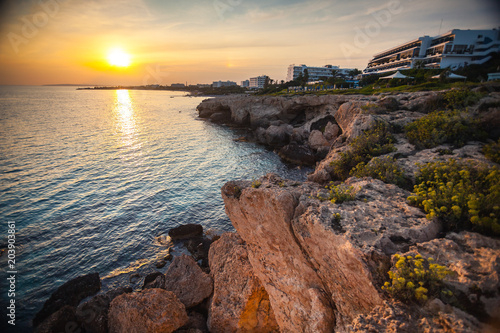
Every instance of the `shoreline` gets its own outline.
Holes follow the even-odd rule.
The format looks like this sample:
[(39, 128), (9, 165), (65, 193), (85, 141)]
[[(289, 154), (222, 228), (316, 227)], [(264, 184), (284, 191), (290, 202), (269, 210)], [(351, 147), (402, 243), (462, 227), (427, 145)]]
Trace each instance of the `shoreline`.
[[(401, 93), (388, 96), (347, 96), (339, 95), (282, 97), (260, 96), (227, 96), (204, 100), (198, 107), (199, 116), (217, 124), (243, 126), (251, 129), (252, 137), (261, 143), (278, 150), (288, 159), (307, 160), (315, 169), (305, 182), (290, 181), (271, 174), (252, 180), (229, 181), (221, 189), (226, 211), (236, 231), (218, 236), (210, 242), (199, 239), (193, 243), (194, 257), (172, 255), (174, 260), (167, 272), (150, 278), (149, 287), (140, 292), (109, 295), (103, 316), (109, 319), (109, 329), (131, 329), (142, 322), (143, 317), (137, 317), (137, 324), (128, 320), (137, 304), (147, 304), (148, 316), (155, 316), (168, 302), (169, 322), (175, 324), (171, 332), (187, 332), (191, 329), (206, 332), (249, 330), (265, 332), (313, 331), (317, 332), (382, 330), (389, 326), (398, 331), (448, 330), (477, 332), (495, 327), (500, 323), (500, 280), (489, 280), (500, 268), (494, 258), (500, 256), (500, 236), (480, 234), (477, 230), (447, 230), (442, 219), (430, 218), (417, 206), (410, 204), (411, 193), (403, 183), (392, 184), (367, 176), (352, 176), (348, 170), (342, 174), (337, 166), (363, 142), (386, 148), (364, 162), (366, 166), (378, 159), (388, 159), (407, 176), (405, 181), (415, 185), (419, 164), (468, 160), (496, 171), (500, 166), (480, 153), (487, 143), (468, 139), (459, 147), (445, 142), (429, 148), (409, 142), (407, 126), (433, 113), (436, 108), (446, 107), (447, 92)], [(399, 254), (412, 259), (421, 254), (426, 259), (432, 257), (456, 272), (443, 282), (453, 296), (435, 296), (426, 303), (402, 302), (384, 291), (388, 271), (394, 269)], [(471, 115), (491, 138), (496, 137), (500, 112), (500, 91), (483, 92), (467, 90), (464, 95), (478, 97), (460, 113)], [(381, 127), (384, 132), (376, 137), (381, 143), (361, 139)], [(336, 196), (343, 187), (347, 191), (342, 201)], [(60, 309), (49, 315), (56, 322)], [(162, 320), (148, 325), (160, 325), (166, 325)]]

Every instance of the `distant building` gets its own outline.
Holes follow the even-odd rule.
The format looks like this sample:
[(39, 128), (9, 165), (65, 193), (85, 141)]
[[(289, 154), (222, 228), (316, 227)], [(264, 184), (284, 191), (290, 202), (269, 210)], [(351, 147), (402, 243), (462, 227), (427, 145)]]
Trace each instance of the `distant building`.
[(230, 81), (214, 81), (212, 84), (213, 87), (216, 88), (222, 87), (235, 86), (237, 85), (236, 82)]
[(426, 68), (448, 68), (455, 69), (472, 64), (481, 64), (486, 62), (491, 59), (491, 54), (500, 51), (500, 31), (495, 29), (489, 30), (463, 30), (455, 29), (446, 33), (433, 37), (425, 36), (415, 39), (382, 52), (375, 55), (364, 71), (364, 74), (372, 74), (398, 70), (410, 69), (419, 66)]
[(488, 81), (499, 80), (500, 80), (500, 73), (489, 73), (487, 74), (488, 78)]
[(254, 77), (249, 79), (249, 88), (257, 88), (261, 89), (264, 88), (265, 83), (268, 76), (264, 75), (262, 76)]
[(242, 80), (240, 86), (243, 87), (244, 87), (248, 88), (250, 84), (250, 81), (248, 80), (244, 80), (243, 82)]
[(348, 75), (352, 69), (341, 68), (337, 66), (327, 65), (320, 67), (305, 66), (304, 64), (297, 66), (293, 64), (288, 67), (286, 81), (291, 81), (297, 79), (300, 75), (304, 76), (306, 68), (309, 77), (309, 81), (317, 81), (321, 78), (329, 78), (335, 75)]
[(170, 85), (172, 86), (170, 87), (175, 88), (184, 88), (185, 86), (185, 84), (183, 83), (175, 83)]

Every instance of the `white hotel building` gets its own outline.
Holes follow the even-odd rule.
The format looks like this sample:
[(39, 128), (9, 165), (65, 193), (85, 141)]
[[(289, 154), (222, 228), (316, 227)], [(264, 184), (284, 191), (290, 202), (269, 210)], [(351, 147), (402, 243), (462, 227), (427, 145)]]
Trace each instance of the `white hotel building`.
[(420, 63), (425, 68), (449, 68), (453, 69), (472, 64), (481, 64), (486, 62), (491, 59), (491, 54), (495, 52), (500, 52), (500, 31), (495, 29), (489, 30), (463, 30), (455, 29), (435, 37), (423, 36), (375, 55), (363, 72), (365, 74), (374, 74), (414, 68), (416, 63)]
[(249, 79), (249, 88), (257, 88), (261, 89), (265, 87), (264, 86), (267, 78), (266, 74), (261, 76), (255, 77)]
[(335, 70), (337, 74), (347, 75), (353, 69), (344, 69), (337, 67), (339, 66), (326, 65), (322, 67), (315, 67), (307, 66), (303, 64), (298, 66), (293, 64), (289, 65), (287, 73), (286, 81), (291, 81), (297, 79), (302, 72), (302, 76), (307, 68), (309, 77), (308, 81), (319, 81), (320, 77), (324, 77), (328, 78), (333, 77), (332, 71)]

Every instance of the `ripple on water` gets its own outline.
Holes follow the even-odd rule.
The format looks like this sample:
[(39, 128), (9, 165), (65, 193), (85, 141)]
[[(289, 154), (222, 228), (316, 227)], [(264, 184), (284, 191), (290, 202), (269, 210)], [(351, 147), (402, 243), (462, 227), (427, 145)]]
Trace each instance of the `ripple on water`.
[[(161, 91), (79, 91), (66, 87), (0, 87), (0, 199), (0, 219), (16, 221), (18, 247), (16, 267), (20, 273), (18, 296), (19, 329), (27, 328), (31, 319), (51, 293), (64, 282), (81, 275), (96, 271), (103, 277), (103, 290), (128, 283), (132, 272), (144, 273), (155, 269), (154, 263), (167, 247), (154, 239), (179, 224), (200, 223), (206, 228), (233, 230), (224, 210), (219, 188), (230, 179), (253, 179), (269, 172), (275, 172), (286, 177), (303, 178), (303, 172), (287, 168), (274, 153), (254, 144), (233, 141), (237, 136), (232, 130), (196, 119), (196, 107), (203, 98), (183, 98), (184, 93)], [(6, 237), (0, 239), (0, 245), (6, 245)], [(0, 280), (0, 288), (5, 287), (5, 282)], [(0, 263), (4, 263), (6, 257), (0, 257)]]

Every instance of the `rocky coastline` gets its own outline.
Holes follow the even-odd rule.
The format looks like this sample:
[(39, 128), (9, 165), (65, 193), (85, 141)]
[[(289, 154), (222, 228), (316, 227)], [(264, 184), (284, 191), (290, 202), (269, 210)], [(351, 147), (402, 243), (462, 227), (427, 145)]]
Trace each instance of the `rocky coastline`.
[[(427, 149), (412, 143), (401, 129), (416, 120), (423, 118), (443, 102), (446, 92), (417, 92), (375, 96), (353, 95), (338, 95), (278, 97), (264, 96), (227, 96), (204, 100), (198, 107), (199, 117), (222, 125), (243, 126), (249, 129), (248, 139), (273, 147), (285, 161), (316, 167), (305, 182), (290, 181), (270, 173), (257, 180), (236, 180), (226, 183), (221, 189), (226, 211), (236, 231), (215, 236), (205, 235), (200, 225), (188, 225), (169, 231), (169, 238), (184, 242), (192, 255), (174, 255), (166, 273), (156, 272), (145, 277), (142, 289), (134, 291), (126, 286), (90, 297), (100, 290), (101, 283), (97, 274), (90, 274), (65, 283), (53, 294), (33, 321), (36, 332), (51, 332), (69, 330), (87, 332), (428, 332), (494, 332), (500, 330), (500, 240), (498, 236), (467, 230), (450, 230), (442, 221), (409, 202), (412, 186), (393, 184), (371, 177), (350, 176), (341, 180), (335, 166), (368, 131), (382, 124), (391, 127), (391, 149), (378, 154), (378, 158), (390, 158), (405, 175), (408, 184), (413, 185), (420, 166), (428, 162), (469, 161), (493, 168), (500, 167), (483, 154), (485, 142), (465, 139), (461, 146), (443, 143)], [(390, 296), (383, 288), (389, 273), (401, 256), (405, 258), (434, 258), (437, 264), (447, 266), (451, 272), (443, 281), (448, 297), (430, 297), (426, 302), (406, 301)], [(491, 137), (496, 137), (500, 128), (500, 91), (498, 86), (484, 86), (472, 91), (481, 97), (466, 106), (476, 125)], [(332, 198), (339, 185), (348, 190), (349, 198)], [(368, 156), (366, 166), (373, 162), (373, 156)]]

